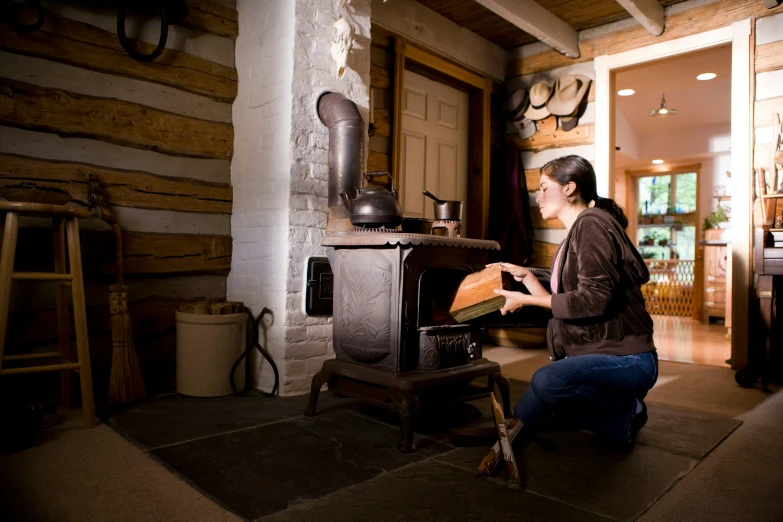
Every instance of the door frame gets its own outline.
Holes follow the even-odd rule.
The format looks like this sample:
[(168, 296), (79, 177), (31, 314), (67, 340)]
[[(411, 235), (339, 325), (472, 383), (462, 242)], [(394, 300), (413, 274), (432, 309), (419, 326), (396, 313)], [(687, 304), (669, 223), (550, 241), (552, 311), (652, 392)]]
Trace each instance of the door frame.
[(629, 222), (627, 233), (634, 243), (638, 237), (636, 216), (638, 212), (638, 182), (640, 178), (667, 175), (675, 176), (679, 174), (696, 173), (697, 177), (696, 192), (696, 202), (694, 223), (695, 229), (694, 274), (692, 319), (701, 321), (704, 286), (703, 275), (704, 254), (703, 249), (699, 244), (703, 234), (700, 226), (701, 212), (700, 204), (701, 178), (701, 162), (692, 164), (676, 165), (643, 169), (625, 170), (626, 182), (626, 205)]
[(748, 354), (752, 273), (751, 257), (752, 251), (751, 214), (752, 188), (753, 103), (751, 83), (754, 76), (751, 19), (745, 19), (721, 28), (612, 55), (602, 55), (595, 58), (596, 85), (595, 162), (599, 193), (607, 193), (611, 198), (614, 192), (614, 165), (615, 137), (614, 110), (615, 71), (625, 67), (726, 44), (732, 44), (731, 130), (732, 170), (733, 174), (730, 184), (732, 199), (732, 228), (735, 232), (732, 239), (732, 272), (731, 323), (734, 331), (731, 337), (732, 369), (744, 368), (748, 363)]
[(402, 143), (402, 112), (404, 77), (406, 69), (467, 93), (469, 97), (468, 122), (468, 145), (467, 208), (470, 215), (466, 237), (481, 239), (488, 238), (489, 218), (490, 163), (490, 116), (491, 106), (490, 97), (493, 87), (492, 80), (479, 75), (430, 52), (414, 46), (401, 37), (394, 37), (395, 60), (394, 65), (394, 85), (392, 109), (392, 153), (391, 168), (396, 190), (400, 190), (400, 182)]

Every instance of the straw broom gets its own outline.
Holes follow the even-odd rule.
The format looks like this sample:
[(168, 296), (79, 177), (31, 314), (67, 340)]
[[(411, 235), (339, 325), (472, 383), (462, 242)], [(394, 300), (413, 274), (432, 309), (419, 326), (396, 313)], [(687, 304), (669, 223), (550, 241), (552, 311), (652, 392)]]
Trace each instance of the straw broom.
[(109, 399), (111, 403), (118, 404), (130, 403), (145, 397), (145, 388), (138, 359), (133, 340), (131, 321), (128, 313), (127, 296), (127, 287), (123, 283), (123, 264), (122, 239), (120, 227), (105, 205), (97, 179), (92, 175), (88, 175), (89, 196), (91, 203), (99, 207), (102, 219), (111, 225), (115, 240), (116, 264), (117, 279), (115, 284), (109, 286), (110, 323), (113, 348), (109, 387)]

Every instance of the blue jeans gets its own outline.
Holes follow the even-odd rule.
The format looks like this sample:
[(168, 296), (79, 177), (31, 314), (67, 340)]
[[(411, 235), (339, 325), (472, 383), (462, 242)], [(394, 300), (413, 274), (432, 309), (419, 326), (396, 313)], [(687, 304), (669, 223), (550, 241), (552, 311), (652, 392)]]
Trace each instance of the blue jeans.
[(657, 353), (653, 351), (636, 355), (620, 356), (600, 354), (592, 354), (570, 357), (553, 362), (541, 368), (534, 374), (529, 388), (515, 406), (514, 415), (523, 421), (525, 435), (530, 436), (547, 429), (563, 429), (588, 430), (602, 437), (621, 442), (627, 440), (630, 424), (636, 412), (636, 399), (642, 400), (655, 383), (658, 375)]

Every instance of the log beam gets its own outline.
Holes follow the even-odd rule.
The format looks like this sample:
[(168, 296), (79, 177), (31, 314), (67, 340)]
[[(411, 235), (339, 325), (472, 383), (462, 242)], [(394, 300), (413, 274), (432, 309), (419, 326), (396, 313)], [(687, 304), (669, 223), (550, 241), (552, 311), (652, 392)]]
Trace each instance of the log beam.
[(533, 0), (476, 0), (479, 4), (507, 20), (524, 31), (532, 35), (569, 58), (579, 58), (580, 54), (577, 31), (537, 3)]
[(514, 76), (538, 73), (566, 66), (593, 60), (595, 56), (610, 55), (712, 30), (730, 25), (734, 22), (753, 17), (768, 16), (774, 13), (767, 10), (759, 0), (733, 0), (730, 7), (716, 8), (716, 4), (709, 3), (667, 16), (667, 31), (659, 37), (654, 36), (644, 28), (636, 26), (578, 42), (581, 56), (575, 59), (570, 59), (553, 50), (548, 50), (523, 59), (509, 60), (507, 76)]
[(647, 30), (655, 36), (660, 36), (665, 30), (664, 10), (658, 0), (616, 0), (620, 5)]

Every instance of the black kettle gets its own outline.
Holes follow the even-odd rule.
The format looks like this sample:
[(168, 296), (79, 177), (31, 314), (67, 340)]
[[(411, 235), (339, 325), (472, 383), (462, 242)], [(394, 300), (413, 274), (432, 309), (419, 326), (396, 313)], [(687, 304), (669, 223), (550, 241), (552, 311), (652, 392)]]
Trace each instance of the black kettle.
[[(401, 206), (397, 198), (397, 190), (390, 191), (382, 187), (371, 186), (358, 191), (356, 197), (352, 199), (344, 190), (339, 193), (350, 214), (350, 220), (353, 225), (371, 228), (378, 228), (382, 227), (391, 228), (401, 225), (403, 213)], [(365, 174), (364, 178), (387, 175), (391, 178), (389, 173), (382, 171), (376, 171)]]

